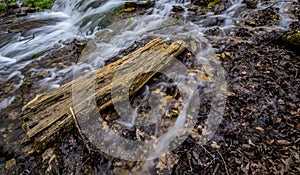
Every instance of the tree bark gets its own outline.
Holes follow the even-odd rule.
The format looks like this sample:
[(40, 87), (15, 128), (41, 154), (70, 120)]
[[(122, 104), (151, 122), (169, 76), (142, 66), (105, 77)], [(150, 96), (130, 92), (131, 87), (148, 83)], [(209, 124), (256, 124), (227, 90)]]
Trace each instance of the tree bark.
[[(23, 127), (26, 132), (26, 138), (24, 141), (27, 145), (31, 145), (31, 149), (42, 149), (59, 134), (73, 126), (74, 120), (70, 108), (75, 109), (76, 113), (80, 113), (80, 116), (90, 115), (86, 105), (92, 99), (94, 98), (100, 112), (113, 104), (113, 102), (121, 102), (127, 99), (128, 97), (121, 94), (112, 100), (111, 93), (113, 86), (116, 93), (123, 90), (126, 87), (128, 82), (132, 82), (129, 91), (129, 97), (131, 96), (135, 93), (160, 70), (166, 67), (171, 60), (181, 54), (186, 49), (184, 41), (176, 41), (169, 45), (165, 44), (162, 39), (154, 39), (143, 47), (117, 61), (86, 75), (80, 77), (62, 86), (58, 89), (45, 94), (38, 95), (36, 98), (23, 107), (21, 115), (24, 122)], [(115, 77), (116, 70), (120, 73)], [(142, 71), (145, 74), (139, 75)]]

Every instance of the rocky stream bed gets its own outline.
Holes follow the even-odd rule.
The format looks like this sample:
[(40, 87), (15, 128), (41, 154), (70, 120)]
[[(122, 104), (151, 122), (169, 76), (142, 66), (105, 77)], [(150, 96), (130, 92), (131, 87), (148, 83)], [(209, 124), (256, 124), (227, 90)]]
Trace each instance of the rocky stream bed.
[[(40, 93), (46, 93), (51, 89), (59, 87), (51, 87), (51, 82), (45, 85), (45, 78), (55, 76), (50, 72), (54, 69), (61, 78), (53, 84), (65, 84), (73, 79), (71, 72), (59, 71), (72, 66), (77, 63), (89, 39), (75, 38), (58, 42), (51, 48), (24, 58), (20, 61), (33, 60), (30, 64), (25, 65), (20, 71), (24, 76), (19, 88), (15, 90), (14, 83), (20, 81), (20, 76), (14, 76), (6, 81), (0, 81), (0, 102), (14, 95), (12, 102), (7, 106), (1, 106), (0, 119), (0, 172), (6, 174), (160, 174), (292, 174), (300, 174), (300, 168), (300, 58), (300, 5), (298, 1), (290, 1), (284, 9), (276, 7), (280, 1), (256, 0), (252, 1), (244, 0), (233, 16), (239, 18), (233, 22), (235, 27), (228, 29), (220, 29), (227, 19), (221, 14), (233, 5), (231, 0), (209, 1), (202, 0), (189, 3), (180, 0), (181, 5), (174, 5), (169, 15), (171, 19), (187, 22), (191, 21), (204, 27), (208, 28), (203, 35), (215, 49), (214, 57), (220, 62), (225, 73), (227, 88), (227, 95), (223, 119), (213, 137), (205, 144), (199, 141), (202, 132), (201, 127), (207, 118), (211, 108), (210, 104), (212, 96), (211, 92), (202, 92), (199, 115), (194, 130), (182, 144), (170, 153), (155, 159), (146, 161), (128, 161), (113, 157), (103, 152), (92, 144), (86, 138), (82, 138), (82, 134), (75, 125), (68, 128), (44, 147), (30, 154), (24, 150), (24, 146), (21, 142), (26, 136), (22, 126), (20, 115), (23, 106), (33, 99)], [(55, 20), (26, 21), (26, 17), (17, 17), (12, 13), (0, 18), (0, 47), (4, 47), (14, 36), (12, 33), (22, 31), (21, 35), (28, 39), (33, 36), (26, 31), (47, 23), (55, 22)], [(149, 110), (144, 97), (147, 89), (154, 93), (162, 94), (180, 101), (176, 86), (168, 86), (163, 84), (173, 82), (161, 74), (157, 74), (139, 91), (131, 99), (132, 107), (142, 104), (139, 109), (141, 113)], [(106, 123), (105, 127), (114, 127), (118, 129), (123, 137), (132, 140), (146, 140), (152, 137), (153, 131), (153, 126), (134, 127), (129, 129), (111, 121), (118, 116), (113, 109), (109, 108), (102, 115)], [(108, 26), (122, 20), (131, 23), (130, 18), (140, 15), (148, 15), (152, 13), (155, 5), (147, 1), (145, 5), (128, 4), (112, 16), (104, 26)], [(104, 65), (114, 62), (140, 48), (156, 37), (151, 35), (136, 41), (105, 61)], [(193, 44), (186, 51), (176, 58), (191, 70), (205, 70), (203, 65), (196, 61)], [(172, 123), (178, 116), (179, 107), (174, 103), (169, 106), (173, 110), (163, 117), (166, 123)], [(284, 30), (280, 26), (283, 18), (281, 10), (290, 16), (290, 21)], [(103, 33), (99, 32), (93, 40), (103, 40)], [(210, 83), (209, 78), (201, 77), (206, 81), (205, 87)], [(206, 18), (211, 15), (218, 15), (214, 18)], [(10, 67), (1, 67), (3, 72)]]

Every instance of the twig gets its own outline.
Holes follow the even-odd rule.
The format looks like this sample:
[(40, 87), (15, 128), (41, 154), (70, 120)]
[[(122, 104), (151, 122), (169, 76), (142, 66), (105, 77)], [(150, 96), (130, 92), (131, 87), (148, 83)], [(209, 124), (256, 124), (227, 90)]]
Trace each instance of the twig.
[(218, 169), (220, 164), (218, 163), (215, 168), (213, 172), (213, 175), (216, 175)]
[(228, 170), (227, 165), (223, 157), (219, 151), (217, 149), (217, 151), (221, 158), (223, 162), (226, 172), (227, 175), (229, 175), (229, 171)]
[(77, 129), (85, 144), (86, 148), (87, 148), (89, 153), (90, 153), (91, 149), (85, 141), (85, 138), (82, 132), (78, 123), (78, 121), (75, 115), (72, 107), (70, 107), (70, 111), (73, 117), (73, 119), (75, 123), (75, 125)]
[(210, 153), (212, 152), (209, 152), (201, 143), (200, 147), (201, 146), (214, 160), (216, 158)]
[[(230, 144), (229, 148), (223, 153), (225, 154), (231, 149), (232, 145), (232, 139), (230, 139)], [(224, 140), (224, 142), (226, 146), (226, 142)]]

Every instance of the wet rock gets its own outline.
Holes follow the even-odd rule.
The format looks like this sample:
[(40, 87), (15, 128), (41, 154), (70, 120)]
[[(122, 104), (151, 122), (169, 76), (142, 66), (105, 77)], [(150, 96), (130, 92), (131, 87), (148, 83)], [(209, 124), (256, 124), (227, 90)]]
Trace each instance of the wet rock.
[(247, 8), (251, 8), (252, 9), (256, 8), (257, 4), (257, 1), (255, 0), (245, 0), (243, 1), (247, 6)]
[(0, 47), (1, 47), (7, 44), (8, 42), (9, 44), (9, 41), (16, 35), (14, 33), (0, 32), (0, 39), (1, 37), (0, 43)]
[(223, 18), (214, 18), (212, 19), (206, 19), (202, 20), (202, 26), (207, 27), (218, 25), (223, 23), (225, 19)]
[(188, 11), (190, 15), (188, 15), (192, 17), (190, 17), (191, 19), (196, 18), (197, 20), (198, 16), (199, 15), (204, 15), (210, 11), (210, 9), (197, 6), (193, 5), (191, 5), (188, 7)]
[(180, 6), (173, 6), (172, 11), (175, 12), (180, 12), (184, 11), (184, 8)]
[(194, 5), (207, 6), (208, 4), (211, 0), (191, 0), (191, 1)]
[(87, 45), (87, 41), (83, 41), (75, 39), (74, 38), (73, 43), (77, 46), (86, 46)]
[(207, 35), (214, 36), (222, 36), (225, 34), (221, 31), (223, 30), (218, 27), (214, 27), (212, 28), (211, 28), (205, 31), (206, 36)]
[[(115, 14), (112, 20), (112, 23), (114, 23), (121, 20), (128, 19), (127, 21), (129, 22), (129, 23), (125, 22), (128, 24), (130, 23), (130, 18), (133, 17), (140, 15), (144, 15), (151, 14), (152, 10), (151, 6), (152, 7), (153, 7), (155, 3), (155, 1), (137, 1), (139, 2), (135, 2), (137, 6), (135, 7), (137, 8), (131, 7), (125, 8), (125, 7), (119, 10), (117, 14)], [(134, 4), (133, 6), (135, 6)], [(127, 13), (124, 13), (125, 12)]]
[(232, 5), (230, 2), (226, 1), (214, 0), (216, 1), (209, 1), (202, 3), (200, 3), (201, 5), (198, 4), (198, 1), (193, 4), (193, 3), (188, 6), (187, 6), (189, 14), (190, 17), (192, 18), (196, 18), (196, 19), (200, 17), (200, 15), (204, 15), (210, 12), (214, 13), (215, 14), (219, 14), (225, 10)]
[(149, 0), (145, 1), (141, 1), (137, 2), (138, 7), (149, 8), (149, 7), (153, 7), (155, 5), (155, 1)]
[(124, 7), (125, 5), (125, 9), (128, 8), (136, 8), (134, 9), (139, 8), (148, 8), (154, 6), (155, 2), (156, 1), (150, 1), (148, 0), (146, 1), (130, 2), (125, 2)]
[(215, 5), (214, 8), (215, 13), (219, 14), (220, 13), (226, 9), (226, 7), (224, 3), (219, 3)]
[(192, 4), (196, 5), (210, 8), (214, 8), (217, 4), (221, 2), (221, 0), (192, 0), (192, 2), (191, 0)]
[(50, 24), (55, 22), (56, 21), (44, 20), (36, 20), (28, 21), (24, 20), (17, 23), (13, 23), (8, 25), (3, 28), (4, 32), (6, 29), (6, 31), (14, 33), (17, 32), (21, 32), (21, 36), (22, 34), (25, 38), (25, 36), (32, 35), (32, 33), (28, 34), (30, 33), (28, 31), (33, 29), (38, 28), (46, 24)]
[(125, 4), (125, 9), (128, 8), (137, 8), (137, 3), (135, 2), (125, 2), (124, 6)]
[(8, 9), (18, 9), (20, 7), (15, 3), (10, 3), (6, 6), (8, 6)]
[(123, 9), (124, 12), (132, 12), (136, 10), (136, 8), (131, 7)]
[(23, 7), (22, 6), (21, 11), (28, 13), (33, 13), (37, 11), (37, 9), (36, 8), (28, 7)]
[(18, 17), (27, 16), (27, 12), (23, 12), (21, 11), (20, 13), (16, 13), (17, 18)]

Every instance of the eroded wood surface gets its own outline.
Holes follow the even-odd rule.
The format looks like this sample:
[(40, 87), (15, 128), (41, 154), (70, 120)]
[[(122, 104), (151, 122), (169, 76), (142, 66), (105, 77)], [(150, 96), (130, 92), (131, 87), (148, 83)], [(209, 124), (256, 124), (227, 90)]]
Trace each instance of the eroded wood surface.
[[(23, 127), (27, 132), (26, 136), (27, 136), (25, 143), (29, 144), (39, 144), (39, 147), (43, 147), (56, 136), (74, 123), (72, 115), (70, 111), (70, 107), (74, 108), (77, 113), (78, 111), (81, 115), (89, 115), (89, 109), (86, 108), (86, 103), (90, 101), (92, 97), (95, 100), (100, 111), (112, 105), (111, 92), (111, 87), (116, 87), (115, 92), (122, 91), (128, 82), (132, 82), (129, 91), (129, 97), (136, 92), (157, 72), (167, 66), (168, 63), (175, 57), (181, 54), (185, 49), (185, 43), (182, 41), (176, 41), (169, 45), (165, 44), (163, 40), (158, 38), (151, 41), (143, 47), (117, 61), (112, 63), (89, 74), (80, 77), (62, 86), (58, 89), (45, 94), (38, 95), (36, 98), (23, 107), (21, 116), (24, 121)], [(120, 95), (114, 101), (122, 101), (128, 97)], [(118, 76), (114, 76), (117, 69), (119, 71)], [(93, 90), (89, 92), (86, 92), (87, 89)], [(142, 71), (145, 74), (139, 75)], [(78, 100), (74, 103), (74, 99)]]

